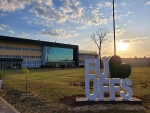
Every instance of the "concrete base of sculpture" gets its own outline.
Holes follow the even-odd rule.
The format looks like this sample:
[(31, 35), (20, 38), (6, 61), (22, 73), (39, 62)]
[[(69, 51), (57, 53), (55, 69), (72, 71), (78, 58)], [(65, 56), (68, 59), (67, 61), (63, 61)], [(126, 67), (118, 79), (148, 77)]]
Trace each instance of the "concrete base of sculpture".
[(124, 100), (120, 97), (116, 97), (116, 100), (115, 101), (111, 100), (110, 99), (109, 97), (105, 97), (104, 100), (105, 101), (102, 101), (97, 98), (93, 101), (94, 100), (89, 100), (85, 97), (76, 97), (76, 105), (82, 105), (80, 106), (84, 105), (88, 105), (99, 104), (127, 104), (138, 105), (142, 105), (142, 101), (140, 99), (133, 97), (129, 100)]

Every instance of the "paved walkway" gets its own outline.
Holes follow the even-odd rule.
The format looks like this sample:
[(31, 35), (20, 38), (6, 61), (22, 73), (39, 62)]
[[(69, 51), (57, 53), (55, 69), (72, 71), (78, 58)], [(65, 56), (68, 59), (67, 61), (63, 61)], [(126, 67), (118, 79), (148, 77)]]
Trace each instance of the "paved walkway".
[(1, 97), (0, 98), (0, 113), (21, 113), (19, 112), (13, 107), (5, 100)]

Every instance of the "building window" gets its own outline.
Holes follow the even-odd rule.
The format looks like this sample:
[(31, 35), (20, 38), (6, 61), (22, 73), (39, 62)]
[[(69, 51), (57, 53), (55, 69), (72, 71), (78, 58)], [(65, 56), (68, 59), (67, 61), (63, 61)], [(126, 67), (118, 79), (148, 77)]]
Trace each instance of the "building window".
[(46, 60), (49, 61), (73, 61), (73, 49), (65, 48), (51, 47), (46, 47), (45, 56), (46, 56)]

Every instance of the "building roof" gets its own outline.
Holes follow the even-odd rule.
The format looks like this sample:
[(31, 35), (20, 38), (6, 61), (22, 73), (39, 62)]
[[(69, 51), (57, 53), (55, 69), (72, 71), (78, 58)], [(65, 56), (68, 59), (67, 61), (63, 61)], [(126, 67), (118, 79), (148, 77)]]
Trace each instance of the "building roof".
[(89, 54), (94, 55), (92, 54), (97, 55), (97, 52), (95, 51), (81, 50), (79, 50), (79, 54), (87, 54), (91, 55)]
[(70, 48), (75, 49), (73, 48), (78, 48), (78, 45), (63, 44), (62, 43), (48, 42), (39, 40), (35, 40), (29, 39), (19, 38), (7, 36), (1, 36), (0, 34), (0, 42), (4, 42), (17, 43), (28, 44), (35, 45), (48, 46), (55, 47)]

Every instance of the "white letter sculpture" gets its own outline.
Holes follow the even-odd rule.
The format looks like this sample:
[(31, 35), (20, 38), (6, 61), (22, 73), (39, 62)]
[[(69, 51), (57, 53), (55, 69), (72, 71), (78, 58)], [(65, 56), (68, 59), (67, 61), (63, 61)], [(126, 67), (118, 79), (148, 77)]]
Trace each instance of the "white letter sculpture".
[[(115, 100), (115, 92), (120, 92), (120, 96), (125, 100), (130, 100), (128, 99), (132, 98), (132, 89), (128, 86), (125, 84), (131, 85), (132, 85), (132, 84), (131, 80), (127, 78), (125, 79), (115, 78), (109, 79), (107, 78), (109, 73), (109, 68), (108, 59), (104, 59), (104, 73), (100, 73), (100, 60), (98, 59), (85, 59), (85, 91), (86, 97), (90, 100), (95, 100), (98, 96), (99, 100), (104, 100), (104, 93), (105, 91), (109, 91), (110, 93), (110, 100)], [(93, 88), (93, 92), (91, 95), (90, 90), (90, 80), (93, 80), (93, 84), (94, 84)], [(121, 86), (122, 89), (123, 89), (127, 91), (127, 93), (126, 95), (124, 91), (120, 91), (120, 87)], [(90, 71), (93, 71), (91, 70), (95, 71), (95, 74), (90, 74)], [(109, 82), (109, 88), (108, 86), (104, 86), (105, 82), (107, 85)], [(116, 84), (120, 84), (120, 85), (120, 86), (116, 86), (114, 85)]]

